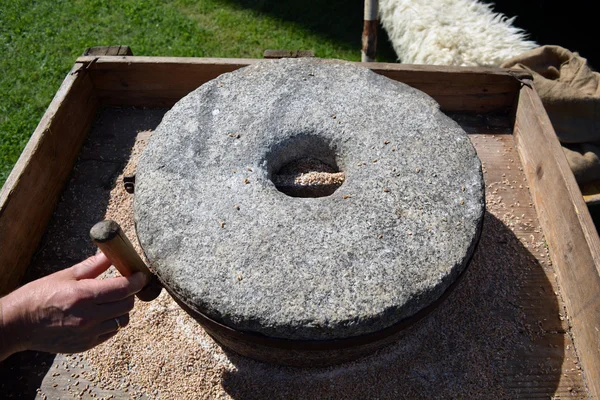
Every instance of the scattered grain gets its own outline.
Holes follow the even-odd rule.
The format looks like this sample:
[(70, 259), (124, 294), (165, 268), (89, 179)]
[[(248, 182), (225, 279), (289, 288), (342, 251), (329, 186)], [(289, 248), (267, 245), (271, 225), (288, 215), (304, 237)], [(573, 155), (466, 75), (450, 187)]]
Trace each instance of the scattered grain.
[[(522, 382), (539, 383), (540, 393), (546, 385), (574, 390), (583, 398), (580, 364), (568, 371), (561, 371), (560, 359), (547, 360), (549, 335), (541, 336), (535, 331), (539, 319), (531, 307), (555, 311), (553, 319), (563, 307), (551, 290), (529, 297), (526, 288), (538, 288), (547, 266), (539, 266), (548, 259), (537, 220), (519, 219), (510, 211), (511, 193), (517, 190), (499, 182), (487, 182), (490, 187), (486, 196), (487, 212), (479, 245), (461, 283), (435, 311), (409, 329), (406, 337), (372, 356), (346, 364), (323, 369), (295, 369), (263, 364), (222, 350), (199, 325), (176, 304), (165, 291), (152, 303), (136, 302), (129, 326), (103, 344), (79, 356), (61, 356), (72, 364), (62, 364), (63, 372), (84, 360), (89, 376), (80, 373), (83, 383), (91, 382), (85, 397), (114, 398), (103, 393), (91, 394), (94, 388), (119, 391), (120, 397), (193, 399), (202, 398), (428, 398), (434, 393), (438, 398), (509, 398), (519, 396)], [(105, 218), (116, 219), (141, 254), (132, 219), (132, 198), (120, 184), (111, 191)], [(134, 172), (138, 154), (144, 143), (138, 140), (125, 172)], [(521, 239), (542, 250), (535, 258), (522, 246)], [(574, 355), (569, 336), (564, 335), (568, 355)], [(72, 386), (65, 389), (65, 394), (84, 396)], [(521, 209), (529, 216), (535, 216), (532, 208)], [(524, 233), (520, 233), (527, 222), (532, 226)], [(104, 276), (117, 274), (112, 267)], [(519, 349), (529, 349), (527, 355)]]

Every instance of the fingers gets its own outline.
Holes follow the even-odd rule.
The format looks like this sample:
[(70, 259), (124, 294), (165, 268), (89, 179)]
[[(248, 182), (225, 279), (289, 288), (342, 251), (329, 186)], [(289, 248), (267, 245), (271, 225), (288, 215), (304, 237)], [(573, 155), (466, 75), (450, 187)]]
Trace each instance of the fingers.
[(128, 313), (133, 309), (134, 303), (134, 298), (135, 297), (131, 296), (124, 299), (115, 302), (100, 304), (95, 307), (95, 312), (94, 319), (101, 321), (115, 318)]
[[(116, 333), (119, 329), (126, 327), (129, 323), (129, 314), (125, 314), (118, 317), (108, 319), (98, 324), (93, 333), (99, 337), (101, 337), (105, 335), (112, 334)], [(120, 322), (117, 326), (117, 319)]]
[(107, 257), (101, 252), (93, 256), (72, 267), (72, 271), (75, 279), (77, 280), (88, 279), (94, 279), (109, 268), (111, 264)]
[(94, 300), (96, 304), (100, 304), (116, 302), (127, 298), (140, 291), (148, 282), (148, 279), (142, 272), (138, 272), (128, 277), (119, 277), (101, 280), (91, 280), (93, 279), (77, 282), (80, 284), (85, 286), (93, 295)]
[(106, 319), (101, 322), (96, 324), (92, 327), (88, 328), (85, 332), (81, 332), (80, 337), (87, 337), (88, 339), (83, 341), (81, 346), (75, 348), (71, 348), (67, 351), (62, 352), (79, 352), (88, 350), (106, 341), (118, 333), (120, 329), (125, 328), (130, 322), (129, 314), (126, 313), (117, 317)]
[(106, 320), (95, 326), (93, 330), (88, 332), (88, 335), (92, 335), (95, 339), (89, 344), (86, 347), (83, 351), (96, 346), (106, 341), (117, 334), (120, 329), (126, 327), (129, 323), (129, 316), (127, 313), (116, 318), (113, 318)]

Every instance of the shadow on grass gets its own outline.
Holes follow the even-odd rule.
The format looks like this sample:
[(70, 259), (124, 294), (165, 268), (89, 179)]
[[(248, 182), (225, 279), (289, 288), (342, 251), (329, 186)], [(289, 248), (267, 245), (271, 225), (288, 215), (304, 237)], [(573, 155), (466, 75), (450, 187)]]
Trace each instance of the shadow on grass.
[[(262, 14), (266, 14), (279, 19), (297, 24), (304, 28), (329, 39), (345, 43), (355, 48), (360, 55), (363, 23), (364, 2), (360, 0), (317, 0), (309, 2), (301, 0), (283, 0), (279, 1), (259, 0), (222, 0), (224, 4), (236, 5), (246, 9), (250, 9)], [(384, 62), (396, 62), (397, 58), (386, 33), (380, 25), (377, 50), (377, 61)], [(286, 50), (309, 50), (307, 49), (282, 49)]]

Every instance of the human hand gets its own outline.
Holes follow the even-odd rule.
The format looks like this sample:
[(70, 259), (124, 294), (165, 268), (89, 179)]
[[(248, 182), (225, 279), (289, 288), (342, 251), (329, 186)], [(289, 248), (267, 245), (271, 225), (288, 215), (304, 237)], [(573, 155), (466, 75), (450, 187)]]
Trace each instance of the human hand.
[(18, 351), (27, 350), (35, 350), (56, 353), (73, 353), (85, 351), (105, 341), (116, 334), (120, 327), (125, 327), (129, 321), (129, 314), (134, 304), (134, 294), (140, 291), (148, 282), (147, 278), (140, 272), (127, 277), (118, 277), (101, 280), (94, 279), (110, 267), (110, 262), (104, 254), (100, 253), (74, 266), (29, 283), (0, 299), (0, 360)]

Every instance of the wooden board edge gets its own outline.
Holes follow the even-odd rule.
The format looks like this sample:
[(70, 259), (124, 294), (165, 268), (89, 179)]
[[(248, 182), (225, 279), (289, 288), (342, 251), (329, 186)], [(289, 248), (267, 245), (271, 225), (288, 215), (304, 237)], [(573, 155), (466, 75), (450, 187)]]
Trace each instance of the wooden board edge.
[[(76, 62), (85, 64), (90, 63), (95, 63), (97, 67), (111, 68), (111, 65), (122, 64), (182, 64), (205, 65), (248, 65), (263, 61), (262, 59), (246, 58), (214, 58), (192, 57), (167, 57), (145, 56), (80, 56)], [(438, 73), (449, 73), (462, 75), (469, 74), (484, 76), (498, 76), (521, 80), (522, 79), (531, 79), (531, 74), (523, 70), (516, 70), (503, 68), (483, 67), (468, 67), (446, 66), (375, 62), (358, 62), (346, 61), (377, 71), (429, 72)]]
[(580, 358), (590, 394), (594, 398), (600, 398), (600, 240), (589, 212), (541, 101), (532, 86), (525, 85), (521, 88), (516, 113), (514, 134), (515, 140), (528, 182), (536, 210), (549, 247), (550, 253), (567, 310), (577, 352)]
[(264, 61), (263, 59), (243, 58), (218, 58), (196, 57), (175, 57), (153, 56), (81, 56), (77, 58), (76, 63), (80, 63), (85, 65), (92, 64), (95, 69), (117, 69), (119, 65), (123, 66), (128, 65), (196, 65), (237, 66), (241, 67)]
[(268, 49), (263, 52), (263, 58), (268, 59), (291, 58), (315, 57), (314, 50), (286, 50)]
[[(192, 58), (163, 57), (99, 56), (95, 57), (81, 57), (77, 60), (87, 64), (101, 100), (107, 104), (117, 104), (120, 100), (129, 105), (146, 107), (163, 106), (170, 106), (204, 83), (223, 74), (264, 60), (252, 59)], [(394, 80), (407, 84), (427, 93), (437, 101), (444, 112), (469, 112), (476, 113), (505, 112), (512, 108), (520, 87), (520, 80), (531, 75), (524, 72), (494, 68), (480, 68), (437, 66), (411, 65), (388, 63), (354, 63)]]
[(133, 56), (133, 53), (130, 47), (125, 45), (119, 45), (115, 46), (102, 46), (92, 47), (88, 48), (84, 51), (82, 56)]
[(93, 84), (85, 68), (85, 64), (76, 63), (62, 83), (2, 188), (0, 192), (0, 268), (0, 296), (18, 286), (30, 262), (45, 231), (64, 186), (67, 181), (100, 103), (94, 93)]

